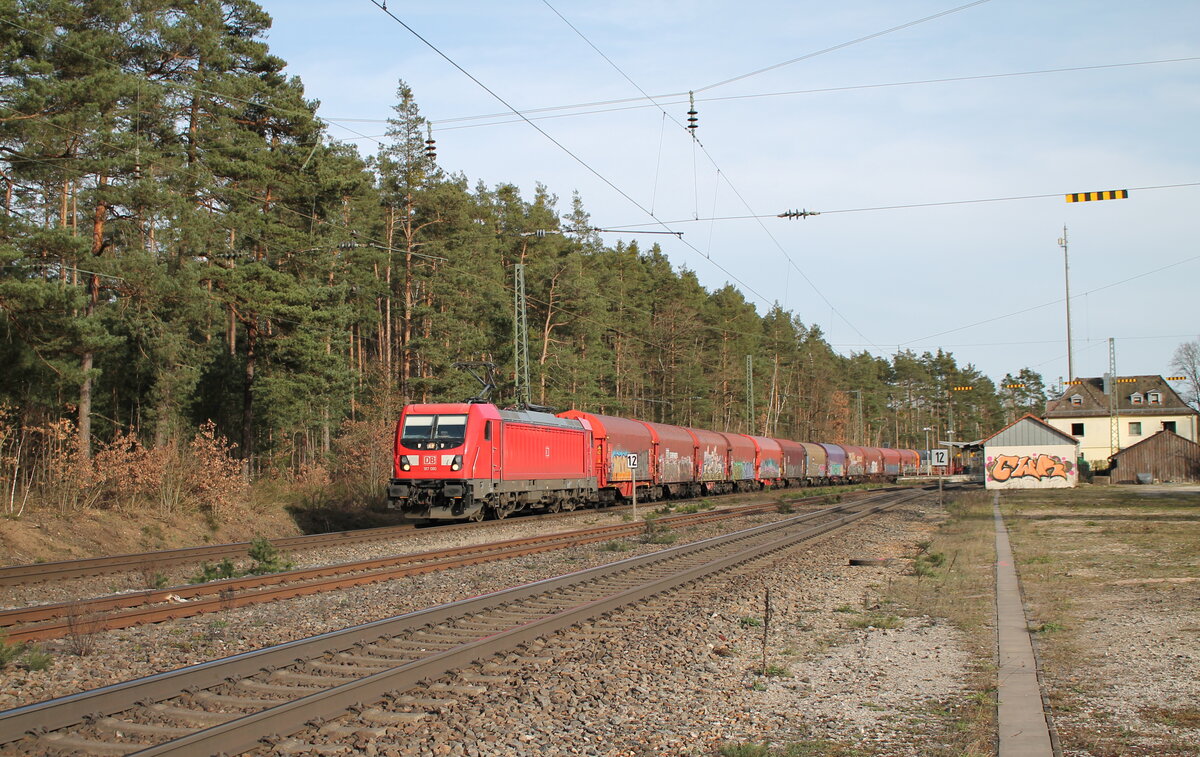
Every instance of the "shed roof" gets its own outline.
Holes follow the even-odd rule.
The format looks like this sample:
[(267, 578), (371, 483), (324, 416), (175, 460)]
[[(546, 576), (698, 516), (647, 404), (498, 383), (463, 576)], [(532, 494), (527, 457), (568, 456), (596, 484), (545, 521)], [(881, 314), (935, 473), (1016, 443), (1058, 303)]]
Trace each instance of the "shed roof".
[(1027, 414), (983, 440), (983, 445), (996, 446), (1026, 446), (1056, 444), (1078, 444), (1077, 439), (1053, 427), (1031, 414)]
[(1187, 448), (1200, 447), (1196, 443), (1169, 430), (1163, 429), (1148, 437), (1115, 453), (1110, 456), (1110, 460), (1117, 459), (1132, 451), (1140, 452), (1139, 448), (1144, 447), (1151, 447), (1159, 445), (1166, 441), (1170, 441), (1174, 442), (1177, 438), (1179, 444)]

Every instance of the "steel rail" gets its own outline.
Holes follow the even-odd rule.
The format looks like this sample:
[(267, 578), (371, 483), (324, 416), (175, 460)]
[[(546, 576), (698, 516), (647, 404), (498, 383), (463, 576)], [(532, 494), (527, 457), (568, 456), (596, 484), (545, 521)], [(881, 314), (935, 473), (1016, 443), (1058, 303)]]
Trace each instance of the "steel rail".
[[(838, 514), (846, 505), (726, 535), (473, 598), (243, 654), (19, 708), (0, 713), (0, 745), (22, 739), (26, 733), (62, 729), (84, 721), (122, 712), (141, 704), (165, 701), (182, 692), (208, 689), (236, 679), (364, 645), (417, 628), (433, 628), (439, 624), (571, 587), (584, 587), (597, 580), (704, 553), (725, 545), (735, 545), (777, 531), (794, 529), (821, 515)], [(865, 509), (806, 530), (809, 536), (828, 531), (922, 493), (897, 494), (894, 502)], [(342, 692), (353, 690), (356, 696), (396, 688), (398, 680), (372, 674), (351, 683), (363, 686), (334, 687)], [(484, 655), (502, 634), (474, 632), (485, 637), (473, 655)], [(302, 710), (289, 702), (269, 708), (281, 716), (293, 717)], [(428, 676), (431, 668), (404, 664), (392, 671), (419, 671), (415, 680)], [(800, 538), (794, 535), (771, 540), (775, 550)], [(214, 743), (204, 753), (230, 752), (232, 748)], [(591, 608), (596, 615), (605, 612), (595, 601), (578, 606)], [(216, 736), (225, 726), (205, 729), (205, 739)], [(254, 733), (255, 740), (265, 732), (254, 727), (239, 733)], [(245, 725), (253, 715), (230, 721)], [(313, 717), (305, 709), (300, 725)], [(505, 631), (506, 644), (514, 643), (510, 631)], [(545, 633), (549, 625), (538, 625), (537, 634)], [(188, 742), (191, 753), (200, 753), (193, 742)], [(635, 594), (621, 590), (631, 599)], [(650, 593), (664, 590), (661, 586)]]
[[(111, 595), (85, 600), (39, 605), (0, 611), (0, 627), (7, 628), (6, 642), (19, 643), (64, 637), (84, 625), (90, 632), (119, 629), (384, 581), (396, 578), (525, 556), (643, 532), (645, 525), (626, 523), (588, 529), (345, 563), (154, 590)], [(658, 520), (673, 527), (695, 525), (768, 512), (778, 507), (775, 502), (696, 513), (667, 516)]]
[[(185, 564), (198, 564), (202, 561), (245, 556), (253, 543), (248, 541), (213, 545), (203, 545), (173, 549), (50, 562), (0, 566), (0, 587), (61, 580), (141, 570), (153, 570)], [(271, 545), (279, 549), (304, 550), (391, 539), (410, 534), (421, 527), (411, 524), (271, 539)], [(512, 524), (513, 518), (493, 521), (448, 523), (431, 527), (440, 530), (489, 528)], [(562, 518), (589, 512), (622, 512), (627, 506), (598, 509), (589, 508), (536, 515), (540, 518)], [(796, 504), (812, 503), (829, 495), (813, 495), (793, 501)], [(860, 491), (844, 492), (842, 496), (855, 496)], [(885, 490), (860, 490), (870, 492)]]
[[(204, 545), (167, 550), (124, 554), (72, 560), (4, 566), (0, 567), (0, 586), (11, 586), (37, 582), (64, 580), (145, 569), (154, 569), (229, 557), (246, 556), (252, 542), (234, 542), (217, 545)], [(406, 525), (278, 538), (271, 540), (271, 545), (281, 549), (300, 549), (319, 548), (394, 538), (412, 532), (416, 526)]]
[(431, 679), (480, 659), (525, 645), (534, 640), (747, 562), (811, 539), (900, 503), (896, 502), (863, 510), (811, 528), (757, 545), (641, 583), (603, 598), (584, 602), (570, 608), (422, 659), (332, 688), (134, 753), (140, 757), (172, 755), (239, 753), (261, 743), (263, 734), (289, 734), (333, 713), (340, 713), (358, 703), (378, 700), (390, 692), (413, 688), (423, 680)]
[[(106, 555), (100, 557), (14, 565), (0, 565), (0, 587), (108, 575), (115, 573), (158, 569), (177, 565), (198, 564), (205, 560), (244, 557), (253, 543), (246, 541), (236, 541), (222, 544), (165, 549), (161, 551)], [(426, 528), (410, 523), (382, 527), (297, 536), (284, 536), (271, 540), (271, 546), (282, 549), (316, 549), (374, 541), (383, 541), (410, 534)], [(495, 521), (449, 523), (427, 527), (438, 530), (493, 528), (514, 522), (519, 518), (506, 518)], [(588, 512), (622, 512), (630, 506), (617, 506), (600, 509), (580, 509), (535, 515), (540, 518), (563, 518)], [(808, 497), (794, 500), (794, 504), (805, 504), (826, 498), (829, 494), (813, 494)], [(893, 487), (840, 493), (846, 498), (866, 492), (895, 491)], [(722, 494), (721, 497), (736, 497), (740, 494)], [(687, 500), (677, 500), (672, 504), (685, 504)]]

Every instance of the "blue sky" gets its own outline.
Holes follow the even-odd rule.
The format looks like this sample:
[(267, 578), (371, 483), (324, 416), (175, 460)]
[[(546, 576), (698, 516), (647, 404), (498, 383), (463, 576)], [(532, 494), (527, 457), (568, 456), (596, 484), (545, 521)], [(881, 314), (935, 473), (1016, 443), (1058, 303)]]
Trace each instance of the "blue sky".
[[(732, 282), (763, 312), (775, 301), (822, 330), (841, 353), (946, 350), (995, 379), (1029, 366), (1052, 382), (1067, 374), (1062, 232), (1068, 226), (1076, 376), (1097, 376), (1108, 369), (1108, 337), (1115, 337), (1119, 374), (1170, 374), (1170, 358), (1179, 343), (1200, 337), (1200, 184), (1200, 59), (1200, 35), (1200, 2), (1176, 0), (1149, 3), (997, 0), (983, 2), (915, 0), (771, 3), (543, 1), (418, 3), (389, 1), (388, 10), (513, 107), (522, 110), (652, 96), (601, 114), (596, 106), (543, 112), (535, 122), (553, 141), (516, 116), (463, 120), (509, 109), (369, 0), (259, 0), (275, 21), (267, 41), (320, 106), (334, 138), (356, 144), (365, 155), (376, 152), (401, 78), (412, 87), (423, 115), (433, 122), (441, 167), (491, 185), (513, 182), (529, 197), (537, 181), (548, 186), (564, 213), (577, 190), (598, 227), (681, 230), (684, 237), (604, 235), (659, 244), (675, 263), (692, 269), (710, 290)], [(1131, 189), (1127, 200), (1066, 204), (1063, 192)], [(699, 144), (683, 130), (689, 89), (696, 92)], [(773, 217), (790, 208), (822, 212), (802, 221)]]

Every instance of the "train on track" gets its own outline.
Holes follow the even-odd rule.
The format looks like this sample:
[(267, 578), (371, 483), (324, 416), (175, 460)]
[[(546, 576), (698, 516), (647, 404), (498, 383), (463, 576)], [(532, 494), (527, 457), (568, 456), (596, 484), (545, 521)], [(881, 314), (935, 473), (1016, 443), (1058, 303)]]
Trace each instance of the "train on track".
[(409, 517), (438, 520), (477, 520), (503, 517), (525, 510), (562, 511), (585, 505), (608, 505), (629, 500), (646, 501), (760, 490), (767, 488), (884, 481), (918, 473), (921, 458), (915, 450), (803, 442), (677, 426), (570, 410), (559, 414), (532, 409), (502, 409), (483, 400), (459, 403), (415, 404), (404, 407), (395, 432), (393, 476), (387, 489), (388, 505)]

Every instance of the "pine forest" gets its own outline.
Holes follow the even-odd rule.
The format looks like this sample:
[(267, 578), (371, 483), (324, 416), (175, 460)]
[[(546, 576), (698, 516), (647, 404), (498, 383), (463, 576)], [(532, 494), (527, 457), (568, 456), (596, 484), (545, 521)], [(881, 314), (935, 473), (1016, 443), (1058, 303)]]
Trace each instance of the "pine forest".
[(152, 508), (163, 514), (205, 507), (211, 516), (259, 485), (304, 486), (330, 499), (378, 504), (389, 473), (390, 437), (400, 407), (411, 401), (462, 401), (478, 389), (474, 378), (452, 366), (462, 360), (497, 364), (497, 405), (514, 403), (514, 268), (524, 266), (530, 400), (536, 404), (793, 439), (923, 448), (929, 439), (976, 439), (1045, 402), (1041, 376), (1017, 365), (998, 385), (948, 353), (838, 354), (817, 327), (778, 306), (762, 313), (731, 285), (711, 292), (657, 248), (631, 240), (603, 242), (578, 194), (560, 199), (571, 188), (490, 186), (439, 169), (416, 93), (399, 81), (385, 144), (371, 155), (329, 137), (305, 91), (263, 41), (271, 19), (251, 0), (3, 0), (0, 11), (0, 189), (0, 472), (7, 515), (33, 509)]

